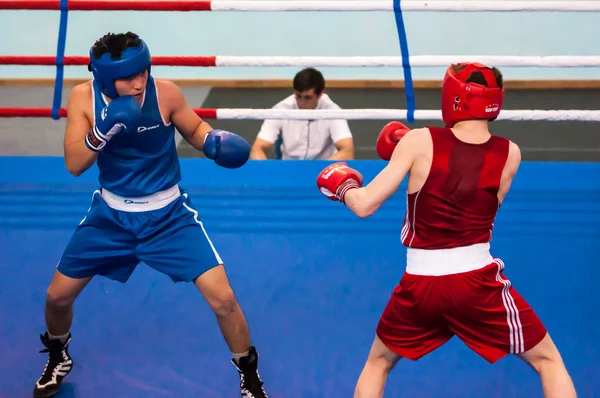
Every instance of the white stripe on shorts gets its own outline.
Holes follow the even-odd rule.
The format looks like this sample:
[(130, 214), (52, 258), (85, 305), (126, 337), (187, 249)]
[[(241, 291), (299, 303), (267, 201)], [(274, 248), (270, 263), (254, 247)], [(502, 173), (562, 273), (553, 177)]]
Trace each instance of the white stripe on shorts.
[[(91, 203), (90, 206), (87, 211), (86, 215), (84, 217), (79, 223), (80, 226), (85, 220), (86, 220), (92, 205)], [(93, 203), (95, 193), (96, 194), (101, 194), (101, 191), (99, 190), (95, 190), (92, 195), (92, 201)]]
[(494, 261), (498, 266), (498, 270), (496, 280), (504, 284), (502, 292), (502, 298), (504, 306), (507, 312), (507, 321), (510, 332), (510, 352), (515, 354), (524, 352), (524, 341), (521, 320), (520, 322), (519, 312), (515, 302), (509, 291), (511, 284), (509, 280), (502, 278), (501, 272), (504, 268), (504, 263), (499, 259), (494, 259)]
[[(198, 219), (199, 214), (196, 210), (190, 207), (185, 203), (183, 203), (183, 205), (186, 209), (194, 214), (194, 219), (200, 226), (207, 240), (208, 241), (217, 260), (218, 264), (223, 264), (223, 262), (214, 246), (207, 233), (204, 227), (202, 222)], [(182, 195), (188, 198), (188, 194), (185, 193)]]

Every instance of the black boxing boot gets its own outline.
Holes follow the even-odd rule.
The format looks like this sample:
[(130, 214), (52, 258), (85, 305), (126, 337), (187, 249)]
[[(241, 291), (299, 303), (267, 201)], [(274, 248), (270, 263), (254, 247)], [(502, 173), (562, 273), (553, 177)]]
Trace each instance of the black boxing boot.
[(71, 336), (70, 332), (64, 343), (57, 339), (50, 340), (47, 332), (39, 337), (46, 348), (39, 353), (48, 353), (48, 360), (41, 377), (36, 383), (33, 394), (34, 398), (45, 398), (54, 396), (59, 392), (60, 384), (66, 375), (71, 371), (73, 364), (72, 359), (68, 352), (68, 345), (71, 340)]
[(258, 354), (254, 346), (249, 349), (249, 354), (241, 358), (237, 362), (234, 358), (231, 361), (238, 371), (240, 376), (240, 380), (241, 398), (268, 398), (266, 393), (262, 386), (264, 384), (258, 372)]

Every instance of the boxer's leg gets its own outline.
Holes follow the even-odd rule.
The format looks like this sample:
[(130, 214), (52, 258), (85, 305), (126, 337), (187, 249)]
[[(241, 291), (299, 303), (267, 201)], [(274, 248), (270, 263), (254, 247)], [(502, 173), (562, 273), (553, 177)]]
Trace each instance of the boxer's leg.
[(548, 334), (533, 348), (523, 353), (516, 355), (526, 362), (537, 372), (541, 379), (542, 387), (545, 398), (574, 398), (577, 396), (575, 388), (557, 348)]
[(41, 376), (37, 381), (34, 390), (34, 397), (48, 397), (56, 394), (64, 377), (71, 371), (73, 364), (68, 348), (71, 338), (71, 326), (73, 315), (73, 303), (84, 288), (95, 275), (103, 275), (111, 279), (125, 282), (139, 261), (135, 255), (135, 238), (121, 226), (115, 210), (109, 208), (96, 191), (93, 196), (92, 204), (86, 216), (77, 227), (65, 249), (47, 291), (45, 307), (45, 317), (47, 330), (40, 338), (46, 349), (41, 352), (48, 352), (48, 360)]
[(60, 271), (56, 270), (47, 291), (45, 307), (45, 318), (49, 339), (60, 339), (64, 343), (68, 337), (72, 323), (73, 313), (72, 307), (75, 300), (92, 278), (93, 277), (75, 278), (71, 278), (62, 274)]
[(242, 385), (242, 394), (252, 393), (254, 397), (266, 396), (262, 387), (262, 381), (258, 373), (258, 354), (252, 345), (248, 326), (245, 317), (227, 277), (223, 263), (196, 211), (185, 193), (182, 197), (165, 208), (153, 212), (152, 218), (156, 220), (156, 230), (140, 244), (138, 251), (140, 259), (154, 269), (169, 276), (175, 282), (193, 282), (214, 312), (222, 334), (233, 356), (232, 361), (240, 373)]
[(397, 363), (402, 357), (385, 346), (380, 339), (376, 336), (371, 348), (368, 358), (361, 373), (357, 383), (354, 395), (355, 398), (378, 398), (383, 397), (385, 385), (389, 374)]
[(355, 398), (376, 397), (382, 397), (387, 377), (400, 358), (404, 357), (411, 360), (417, 360), (445, 344), (454, 335), (445, 326), (438, 315), (441, 307), (438, 294), (427, 294), (432, 291), (438, 292), (443, 286), (435, 286), (436, 278), (418, 276), (405, 273), (392, 295), (381, 317), (376, 331), (377, 335), (366, 363), (358, 381), (355, 392)]
[(493, 263), (482, 269), (458, 275), (446, 276), (448, 285), (454, 286), (454, 291), (459, 293), (452, 299), (456, 305), (456, 312), (447, 315), (451, 329), (469, 347), (492, 364), (507, 354), (515, 354), (528, 363), (537, 371), (541, 378), (545, 397), (575, 397), (574, 387), (560, 356), (541, 321), (530, 306), (514, 288), (503, 272), (505, 264), (499, 259), (495, 259)]
[(155, 211), (153, 217), (157, 220), (161, 220), (165, 217), (169, 217), (170, 221), (158, 223), (161, 227), (155, 232), (149, 234), (150, 238), (142, 241), (138, 250), (139, 256), (142, 261), (158, 271), (167, 275), (175, 282), (193, 282), (214, 312), (224, 338), (233, 354), (244, 353), (250, 349), (250, 336), (244, 315), (237, 301), (224, 269), (223, 262), (208, 235), (203, 224), (198, 218), (198, 214), (191, 206), (189, 199), (183, 197), (166, 208)]

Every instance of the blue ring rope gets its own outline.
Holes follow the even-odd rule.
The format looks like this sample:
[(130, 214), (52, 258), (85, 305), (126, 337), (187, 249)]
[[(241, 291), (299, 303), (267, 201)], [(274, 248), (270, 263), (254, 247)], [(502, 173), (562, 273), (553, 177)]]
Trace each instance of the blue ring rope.
[(62, 98), (64, 67), (64, 56), (66, 39), (68, 14), (68, 0), (60, 0), (60, 21), (57, 47), (56, 62), (56, 74), (52, 112), (51, 115), (54, 120), (58, 120), (60, 118), (59, 111), (62, 102)]
[(395, 0), (393, 1), (396, 24), (402, 57), (402, 62), (404, 71), (405, 89), (407, 108), (407, 119), (409, 123), (414, 123), (415, 101), (413, 86), (411, 69), (409, 59), (409, 55), (408, 44), (400, 3), (401, 0)]

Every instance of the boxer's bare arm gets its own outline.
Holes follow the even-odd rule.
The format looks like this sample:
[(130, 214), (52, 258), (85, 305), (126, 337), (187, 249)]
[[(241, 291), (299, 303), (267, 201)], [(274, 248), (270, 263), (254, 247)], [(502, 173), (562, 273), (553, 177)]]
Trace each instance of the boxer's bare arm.
[(77, 177), (91, 167), (97, 159), (98, 153), (91, 150), (85, 145), (85, 138), (92, 127), (92, 123), (85, 111), (92, 112), (91, 88), (89, 82), (75, 86), (71, 91), (68, 99), (67, 110), (67, 120), (64, 138), (64, 154), (66, 169), (73, 175)]
[(502, 203), (508, 192), (511, 186), (513, 180), (518, 170), (519, 166), (521, 162), (521, 154), (520, 149), (517, 144), (511, 141), (510, 143), (508, 156), (501, 178), (500, 187), (498, 193), (498, 198), (501, 204)]
[(360, 217), (367, 217), (376, 212), (379, 208), (390, 196), (394, 194), (412, 167), (416, 158), (424, 146), (423, 141), (427, 138), (426, 134), (419, 134), (420, 129), (410, 131), (404, 136), (397, 145), (387, 166), (367, 185), (361, 188), (349, 190), (345, 195), (344, 201), (347, 207)]
[(179, 86), (171, 81), (157, 78), (156, 80), (160, 93), (160, 103), (161, 111), (168, 116), (169, 119), (174, 125), (185, 140), (197, 150), (202, 151), (205, 138), (208, 133), (213, 129), (210, 124), (198, 116), (190, 106), (185, 98), (183, 93)]

